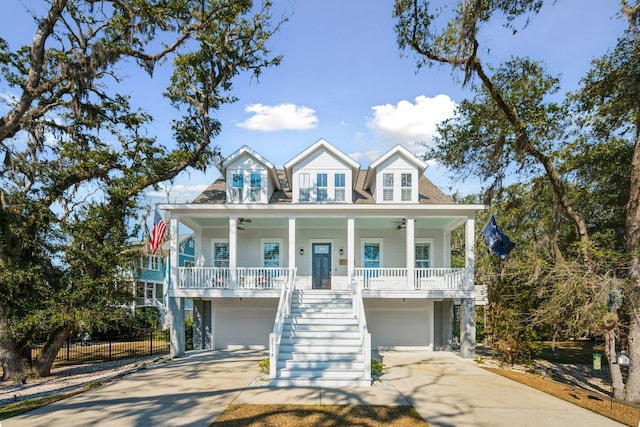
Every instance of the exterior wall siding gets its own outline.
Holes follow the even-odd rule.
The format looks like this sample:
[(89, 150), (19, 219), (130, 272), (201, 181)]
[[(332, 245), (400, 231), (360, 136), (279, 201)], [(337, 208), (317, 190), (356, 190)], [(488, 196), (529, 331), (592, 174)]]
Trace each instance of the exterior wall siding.
[(400, 299), (365, 299), (364, 303), (367, 320), (368, 328), (372, 338), (372, 349), (385, 348), (417, 348), (434, 350), (434, 312), (432, 300), (414, 299), (408, 299), (404, 301)]
[(272, 331), (276, 315), (278, 303), (278, 299), (253, 299), (249, 298), (241, 299), (236, 298), (232, 299), (215, 299), (212, 304), (214, 313), (214, 341), (216, 349), (261, 349), (268, 348), (269, 335)]

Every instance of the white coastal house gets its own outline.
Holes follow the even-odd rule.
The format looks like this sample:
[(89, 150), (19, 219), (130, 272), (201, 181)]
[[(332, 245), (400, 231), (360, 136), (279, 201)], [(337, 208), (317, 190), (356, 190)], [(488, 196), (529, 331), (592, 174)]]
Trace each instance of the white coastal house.
[[(382, 349), (423, 349), (437, 351), (451, 351), (454, 325), (454, 305), (460, 304), (460, 350), (463, 358), (475, 357), (474, 225), (476, 213), (484, 209), (483, 205), (454, 203), (423, 175), (427, 164), (399, 145), (362, 170), (359, 164), (322, 138), (280, 168), (245, 145), (223, 161), (220, 177), (191, 203), (158, 205), (169, 213), (170, 263), (168, 282), (172, 355), (179, 356), (185, 352), (184, 319), (184, 300), (193, 300), (195, 349), (269, 349), (271, 386), (320, 384), (343, 385), (370, 385), (371, 350)], [(185, 226), (194, 233), (196, 264), (181, 267), (178, 258), (179, 230)], [(462, 225), (466, 232), (465, 268), (451, 268), (451, 232)]]

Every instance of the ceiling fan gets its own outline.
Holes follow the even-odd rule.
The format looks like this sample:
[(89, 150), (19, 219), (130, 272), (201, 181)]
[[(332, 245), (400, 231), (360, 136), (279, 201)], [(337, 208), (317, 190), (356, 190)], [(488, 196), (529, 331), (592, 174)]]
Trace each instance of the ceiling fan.
[(253, 221), (249, 218), (238, 218), (238, 221), (237, 230), (246, 230), (246, 229), (243, 224), (247, 224), (252, 222)]

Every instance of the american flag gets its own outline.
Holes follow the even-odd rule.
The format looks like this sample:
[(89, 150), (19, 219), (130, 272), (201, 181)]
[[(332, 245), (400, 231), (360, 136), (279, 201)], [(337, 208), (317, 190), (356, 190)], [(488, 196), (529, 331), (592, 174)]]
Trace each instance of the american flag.
[(154, 220), (154, 224), (151, 232), (150, 247), (151, 254), (155, 255), (161, 243), (166, 230), (166, 225), (162, 217), (156, 209)]

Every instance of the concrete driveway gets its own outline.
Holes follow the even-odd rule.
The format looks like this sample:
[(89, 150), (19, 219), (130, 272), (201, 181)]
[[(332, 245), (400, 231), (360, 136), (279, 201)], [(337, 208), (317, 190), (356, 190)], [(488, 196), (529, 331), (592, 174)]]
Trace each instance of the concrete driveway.
[(388, 385), (368, 388), (334, 388), (314, 387), (287, 388), (249, 387), (258, 374), (258, 361), (267, 355), (261, 351), (206, 351), (191, 352), (185, 357), (147, 368), (93, 390), (1, 422), (1, 427), (24, 426), (207, 426), (231, 403), (272, 404), (277, 403), (308, 404), (413, 405), (430, 426), (509, 426), (566, 426), (595, 427), (620, 426), (620, 424), (564, 401), (478, 368), (473, 362), (445, 352), (384, 352), (380, 354), (387, 368), (385, 375)]

